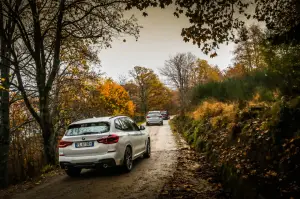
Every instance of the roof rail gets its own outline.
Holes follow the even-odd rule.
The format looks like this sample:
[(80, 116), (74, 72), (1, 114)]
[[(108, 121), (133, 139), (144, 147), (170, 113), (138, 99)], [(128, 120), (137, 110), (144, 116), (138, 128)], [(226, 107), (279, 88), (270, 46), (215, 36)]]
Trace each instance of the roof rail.
[(116, 118), (114, 117), (119, 117), (123, 116), (124, 117), (129, 117), (125, 115), (115, 115), (113, 116), (112, 116), (108, 119)]

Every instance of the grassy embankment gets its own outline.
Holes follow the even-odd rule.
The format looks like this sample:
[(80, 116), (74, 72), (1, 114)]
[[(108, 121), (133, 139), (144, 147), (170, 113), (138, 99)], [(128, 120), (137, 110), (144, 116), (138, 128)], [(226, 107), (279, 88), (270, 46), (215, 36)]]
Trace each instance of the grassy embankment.
[(207, 158), (217, 167), (226, 188), (231, 190), (234, 198), (256, 198), (259, 196), (266, 198), (299, 198), (300, 171), (300, 125), (298, 124), (300, 120), (300, 97), (296, 97), (287, 99), (280, 96), (277, 85), (270, 83), (274, 82), (275, 76), (263, 74), (259, 72), (243, 78), (229, 79), (219, 83), (214, 83), (198, 86), (195, 90), (193, 101), (201, 102), (194, 110), (184, 117), (176, 117), (170, 122), (173, 130), (183, 134), (190, 145), (197, 151), (205, 153)]

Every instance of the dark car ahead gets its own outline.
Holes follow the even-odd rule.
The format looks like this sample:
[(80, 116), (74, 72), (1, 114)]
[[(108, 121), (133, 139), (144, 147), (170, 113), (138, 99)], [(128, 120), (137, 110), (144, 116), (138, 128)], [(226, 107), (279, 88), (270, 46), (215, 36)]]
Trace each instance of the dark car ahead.
[(161, 114), (164, 120), (166, 120), (170, 119), (170, 117), (168, 111), (161, 111)]

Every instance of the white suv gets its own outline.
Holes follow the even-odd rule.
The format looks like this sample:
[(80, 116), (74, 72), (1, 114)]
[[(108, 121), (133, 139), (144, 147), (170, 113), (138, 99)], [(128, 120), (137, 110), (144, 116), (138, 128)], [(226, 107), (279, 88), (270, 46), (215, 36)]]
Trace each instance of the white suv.
[(102, 167), (104, 168), (116, 166), (122, 166), (125, 171), (131, 171), (134, 158), (135, 159), (142, 156), (149, 158), (151, 153), (150, 142), (150, 137), (144, 126), (138, 127), (132, 119), (126, 116), (117, 116), (115, 117), (106, 117), (94, 118), (78, 121), (70, 124), (65, 134), (59, 144), (59, 161), (61, 168), (63, 168), (69, 176), (74, 177), (80, 175), (81, 169), (86, 168), (93, 168)]

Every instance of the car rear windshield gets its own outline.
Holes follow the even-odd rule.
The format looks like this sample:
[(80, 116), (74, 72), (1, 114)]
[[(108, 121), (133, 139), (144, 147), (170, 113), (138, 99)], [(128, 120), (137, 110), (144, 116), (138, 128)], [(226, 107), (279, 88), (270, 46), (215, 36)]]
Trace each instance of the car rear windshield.
[(152, 114), (148, 114), (147, 116), (152, 117), (158, 117), (162, 115), (158, 113), (150, 113)]
[(159, 111), (149, 111), (148, 113), (150, 114), (159, 113), (161, 112)]
[(163, 114), (167, 114), (167, 111), (162, 111), (161, 113)]
[(82, 135), (97, 134), (101, 134), (107, 132), (109, 132), (110, 128), (110, 124), (106, 122), (98, 122), (96, 123), (90, 123), (78, 124), (70, 125), (68, 128), (67, 133), (66, 131), (66, 136), (75, 136)]

